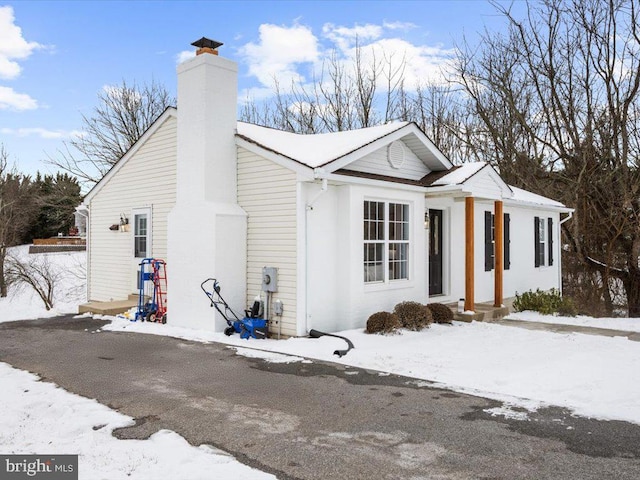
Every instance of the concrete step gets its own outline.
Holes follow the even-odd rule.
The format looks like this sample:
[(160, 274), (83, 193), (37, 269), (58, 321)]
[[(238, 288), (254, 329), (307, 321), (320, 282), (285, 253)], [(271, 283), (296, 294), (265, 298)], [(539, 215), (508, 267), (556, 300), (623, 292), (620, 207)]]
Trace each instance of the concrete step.
[(504, 306), (500, 307), (495, 307), (490, 303), (476, 303), (474, 306), (474, 313), (458, 313), (457, 308), (457, 303), (447, 304), (447, 306), (454, 312), (454, 320), (467, 322), (478, 321), (492, 321), (500, 319), (509, 314), (509, 308)]

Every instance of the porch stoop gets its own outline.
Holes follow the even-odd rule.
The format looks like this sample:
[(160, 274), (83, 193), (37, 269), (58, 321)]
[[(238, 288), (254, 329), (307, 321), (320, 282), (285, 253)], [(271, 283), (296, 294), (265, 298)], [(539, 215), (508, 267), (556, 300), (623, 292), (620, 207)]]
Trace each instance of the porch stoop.
[(491, 321), (498, 320), (509, 314), (510, 310), (507, 306), (499, 307), (494, 307), (492, 303), (476, 303), (474, 306), (474, 313), (458, 313), (457, 308), (457, 303), (453, 304), (448, 304), (449, 308), (454, 312), (454, 320), (466, 322), (479, 321)]
[(91, 313), (101, 315), (116, 315), (127, 311), (134, 307), (137, 307), (139, 298), (138, 294), (130, 294), (126, 300), (108, 301), (105, 302), (95, 301), (79, 305), (78, 310), (78, 314)]

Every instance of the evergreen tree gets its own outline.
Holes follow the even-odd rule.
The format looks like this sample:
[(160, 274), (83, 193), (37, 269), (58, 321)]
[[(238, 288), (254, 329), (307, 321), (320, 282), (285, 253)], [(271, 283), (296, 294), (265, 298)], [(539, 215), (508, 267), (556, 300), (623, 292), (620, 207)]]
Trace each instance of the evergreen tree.
[(34, 182), (37, 208), (37, 215), (26, 239), (27, 242), (35, 238), (47, 238), (61, 234), (67, 235), (74, 224), (74, 215), (75, 209), (82, 201), (81, 188), (77, 178), (65, 173), (59, 173), (55, 175), (42, 175), (38, 173)]

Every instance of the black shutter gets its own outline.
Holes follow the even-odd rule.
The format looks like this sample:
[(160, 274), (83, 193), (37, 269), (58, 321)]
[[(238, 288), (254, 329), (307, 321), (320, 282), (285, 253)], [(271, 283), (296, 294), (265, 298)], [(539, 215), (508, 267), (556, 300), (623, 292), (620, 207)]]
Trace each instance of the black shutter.
[(552, 218), (548, 218), (548, 260), (549, 258), (548, 264), (549, 266), (553, 265), (553, 220)]
[(540, 267), (540, 243), (539, 239), (540, 219), (539, 217), (534, 217), (534, 247), (535, 267)]
[(503, 241), (504, 263), (504, 269), (506, 270), (510, 269), (510, 214), (504, 212), (503, 219), (504, 217), (503, 226), (504, 237)]
[(494, 267), (494, 251), (492, 233), (492, 213), (489, 211), (485, 211), (485, 230), (484, 234), (485, 242), (485, 271), (491, 271)]

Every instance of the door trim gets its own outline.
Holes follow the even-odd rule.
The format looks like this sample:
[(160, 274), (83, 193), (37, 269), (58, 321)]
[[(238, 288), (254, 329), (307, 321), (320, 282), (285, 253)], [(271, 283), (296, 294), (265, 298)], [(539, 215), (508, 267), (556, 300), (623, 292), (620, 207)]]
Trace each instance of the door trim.
[[(429, 296), (444, 295), (444, 284), (445, 276), (444, 272), (445, 262), (445, 258), (444, 245), (445, 247), (444, 234), (445, 230), (444, 225), (444, 210), (440, 209), (428, 209), (429, 221), (429, 249), (428, 253), (429, 271), (429, 279), (428, 292)], [(434, 257), (434, 245), (438, 258), (439, 268), (436, 268), (436, 263), (432, 260)], [(433, 282), (434, 275), (439, 276), (439, 281), (435, 285)], [(434, 241), (434, 235), (436, 236)]]

